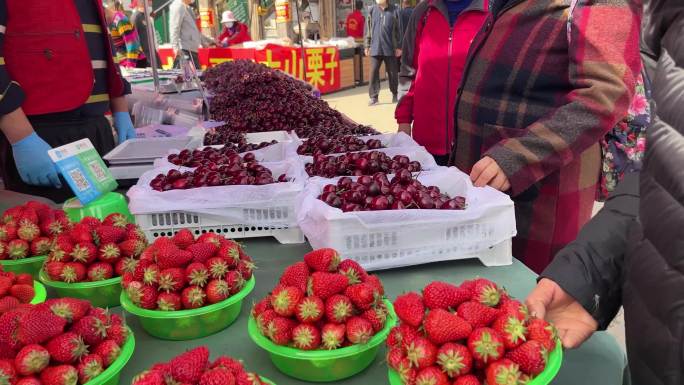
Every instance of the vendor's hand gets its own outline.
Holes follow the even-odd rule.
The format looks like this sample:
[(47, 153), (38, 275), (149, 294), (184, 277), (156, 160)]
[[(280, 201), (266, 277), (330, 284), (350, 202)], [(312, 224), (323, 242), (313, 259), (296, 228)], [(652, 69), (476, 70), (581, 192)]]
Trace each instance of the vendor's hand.
[(12, 144), (12, 149), (16, 167), (21, 178), (25, 183), (30, 185), (47, 187), (52, 186), (58, 188), (62, 187), (57, 169), (47, 153), (52, 147), (47, 143), (34, 132), (28, 136)]
[(491, 157), (485, 156), (473, 166), (470, 176), (474, 186), (479, 187), (483, 187), (488, 185), (496, 189), (504, 192), (510, 189), (510, 184), (506, 175), (496, 162)]
[(410, 136), (411, 136), (412, 128), (410, 123), (400, 123), (398, 126), (398, 132), (402, 132)]
[(526, 301), (530, 314), (535, 317), (544, 319), (554, 324), (558, 332), (562, 343), (565, 348), (577, 348), (584, 342), (597, 330), (598, 324), (596, 320), (571, 296), (566, 293), (557, 283), (549, 279), (544, 278), (540, 280), (536, 288), (531, 292)]
[(136, 138), (136, 132), (132, 123), (131, 118), (128, 112), (114, 112), (113, 114), (114, 126), (117, 132), (118, 136), (119, 144), (125, 142), (126, 140)]
[(397, 57), (401, 57), (402, 53), (402, 50), (400, 49), (395, 49), (395, 56)]
[(370, 56), (370, 48), (365, 48), (364, 51), (365, 56)]

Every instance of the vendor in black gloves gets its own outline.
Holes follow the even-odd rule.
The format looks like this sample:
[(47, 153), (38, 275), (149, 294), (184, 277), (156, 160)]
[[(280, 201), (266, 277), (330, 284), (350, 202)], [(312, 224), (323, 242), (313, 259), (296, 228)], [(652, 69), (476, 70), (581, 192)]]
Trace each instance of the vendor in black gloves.
[(56, 168), (46, 153), (49, 149), (87, 137), (102, 155), (116, 146), (112, 129), (104, 115), (111, 110), (119, 142), (136, 137), (124, 96), (129, 90), (128, 84), (123, 80), (113, 57), (101, 0), (0, 0), (0, 129), (4, 135), (0, 135), (0, 174), (6, 189), (27, 194), (43, 196), (59, 203), (73, 195), (65, 184), (61, 183)]

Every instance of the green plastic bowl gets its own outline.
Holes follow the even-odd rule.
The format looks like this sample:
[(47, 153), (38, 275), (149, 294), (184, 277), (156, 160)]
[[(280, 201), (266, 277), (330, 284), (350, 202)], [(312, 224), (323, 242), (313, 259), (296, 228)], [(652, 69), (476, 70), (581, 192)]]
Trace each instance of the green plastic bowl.
[(120, 305), (119, 300), (121, 289), (121, 277), (112, 278), (107, 280), (91, 282), (68, 283), (50, 280), (50, 279), (42, 268), (39, 273), (39, 278), (42, 283), (48, 287), (56, 291), (58, 297), (71, 297), (90, 301), (93, 306), (107, 308), (116, 307)]
[(290, 347), (277, 345), (259, 332), (256, 321), (250, 316), (248, 327), (248, 333), (254, 342), (269, 353), (271, 360), (278, 370), (291, 377), (310, 382), (333, 382), (353, 376), (367, 368), (375, 359), (379, 349), (396, 323), (396, 316), (389, 301), (385, 300), (389, 313), (385, 327), (379, 332), (365, 345), (356, 345), (333, 350), (305, 351)]
[(34, 280), (33, 285), (35, 293), (33, 300), (29, 303), (33, 304), (37, 304), (41, 303), (45, 301), (47, 297), (47, 292), (45, 286), (40, 283), (41, 282), (35, 281)]
[(134, 218), (130, 213), (126, 199), (122, 194), (114, 192), (110, 192), (84, 206), (81, 203), (77, 198), (72, 198), (68, 200), (63, 204), (62, 208), (72, 222), (78, 222), (83, 218), (87, 216), (91, 216), (102, 220), (112, 213), (119, 213), (123, 215), (128, 219), (130, 223), (135, 223)]
[(260, 379), (266, 384), (271, 385), (277, 385), (274, 382), (260, 375), (259, 374)]
[(15, 260), (1, 260), (0, 263), (5, 271), (9, 272), (13, 272), (16, 274), (27, 273), (32, 275), (36, 280), (39, 276), (39, 273), (46, 258), (46, 256), (36, 256), (32, 257)]
[[(555, 350), (550, 355), (545, 370), (527, 384), (529, 385), (546, 385), (551, 383), (561, 368), (563, 356), (563, 350), (560, 341), (558, 341)], [(404, 385), (398, 373), (390, 367), (388, 370), (388, 376), (390, 385)]]
[(121, 372), (133, 354), (135, 349), (135, 339), (133, 333), (129, 330), (129, 336), (126, 342), (121, 348), (121, 352), (118, 358), (105, 370), (98, 376), (85, 384), (86, 385), (119, 385), (119, 381)]
[(175, 311), (164, 311), (143, 309), (133, 304), (125, 292), (121, 292), (120, 299), (122, 307), (128, 312), (137, 316), (143, 329), (149, 334), (157, 338), (168, 340), (190, 340), (205, 337), (223, 330), (232, 324), (240, 314), (243, 300), (255, 287), (255, 280), (253, 276), (241, 291), (221, 302), (196, 309)]

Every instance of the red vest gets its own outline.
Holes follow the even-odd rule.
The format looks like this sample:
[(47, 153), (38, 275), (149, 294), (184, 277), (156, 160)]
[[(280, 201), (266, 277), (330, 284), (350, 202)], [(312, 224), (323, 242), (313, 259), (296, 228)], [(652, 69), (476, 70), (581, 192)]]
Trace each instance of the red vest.
[[(7, 68), (11, 79), (19, 83), (27, 96), (21, 107), (27, 115), (35, 115), (68, 111), (81, 107), (91, 95), (94, 79), (92, 64), (80, 17), (73, 0), (6, 0), (8, 19), (4, 44), (4, 55)], [(111, 98), (123, 95), (124, 85), (118, 67), (114, 62), (110, 44), (106, 43), (108, 66), (108, 90)], [(100, 15), (100, 23), (103, 36), (103, 44), (109, 41), (107, 34), (108, 30), (101, 1), (93, 0)]]

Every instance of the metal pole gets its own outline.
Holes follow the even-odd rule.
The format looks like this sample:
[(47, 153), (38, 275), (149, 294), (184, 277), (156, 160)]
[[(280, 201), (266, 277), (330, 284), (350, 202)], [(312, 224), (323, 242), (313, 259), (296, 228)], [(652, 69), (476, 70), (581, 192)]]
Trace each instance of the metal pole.
[(299, 0), (291, 0), (294, 2), (297, 9), (297, 14), (300, 36), (300, 47), (302, 58), (303, 69), (302, 80), (306, 82), (307, 65), (306, 60), (306, 51), (304, 45), (304, 37), (305, 31), (302, 30), (301, 15), (301, 9), (299, 6)]
[(158, 69), (157, 56), (156, 39), (153, 22), (150, 16), (150, 11), (146, 0), (142, 0), (143, 5), (144, 9), (144, 15), (147, 29), (147, 33), (148, 43), (150, 50), (150, 55), (151, 57), (147, 59), (151, 63), (154, 85), (155, 93), (160, 94), (160, 83)]

